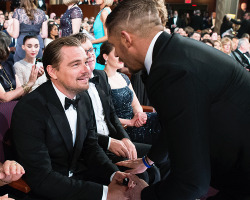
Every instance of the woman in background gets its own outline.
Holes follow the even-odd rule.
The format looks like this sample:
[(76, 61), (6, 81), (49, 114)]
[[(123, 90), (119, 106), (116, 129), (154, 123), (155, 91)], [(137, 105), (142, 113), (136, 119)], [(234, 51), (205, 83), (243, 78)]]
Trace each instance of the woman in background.
[(126, 75), (116, 71), (124, 67), (124, 63), (119, 60), (119, 58), (114, 55), (115, 49), (113, 45), (107, 41), (102, 44), (100, 51), (100, 54), (97, 60), (100, 64), (105, 64), (105, 68), (104, 70), (107, 74), (109, 83), (111, 88), (111, 92), (112, 98), (116, 113), (120, 120), (121, 124), (125, 127), (128, 134), (133, 142), (152, 144), (157, 137), (161, 129), (160, 124), (158, 120), (157, 113), (145, 113), (142, 108), (133, 89), (129, 79)]
[(64, 37), (69, 36), (69, 35), (79, 33), (83, 15), (82, 10), (79, 8), (78, 4), (79, 0), (63, 0), (63, 3), (67, 6), (67, 10), (66, 11), (63, 15), (60, 20), (60, 27), (62, 31), (62, 35), (60, 36)]
[[(100, 53), (100, 48), (103, 42), (107, 41), (108, 37), (107, 36), (107, 29), (105, 25), (106, 20), (111, 11), (110, 6), (112, 6), (113, 2), (113, 0), (96, 0), (96, 4), (99, 5), (100, 5), (100, 11), (96, 17), (93, 27), (94, 29), (94, 36), (96, 39), (92, 41), (93, 45), (93, 46), (96, 50), (96, 57), (98, 57)], [(95, 69), (103, 70), (105, 66), (98, 63), (96, 63)]]
[(24, 59), (23, 59), (19, 61), (14, 64), (14, 68), (16, 72), (16, 74), (19, 80), (21, 85), (25, 84), (28, 80), (32, 70), (32, 66), (34, 66), (37, 68), (39, 77), (34, 84), (29, 92), (35, 90), (38, 86), (47, 81), (47, 79), (44, 73), (44, 71), (43, 66), (41, 62), (37, 62), (36, 65), (35, 65), (36, 59), (39, 49), (39, 42), (36, 36), (34, 35), (28, 35), (24, 37), (24, 38), (22, 47), (26, 54)]
[[(42, 10), (37, 8), (34, 3), (33, 0), (21, 0), (20, 4), (20, 8), (16, 9), (13, 15), (13, 19), (9, 21), (9, 25), (7, 31), (11, 37), (16, 38), (17, 38), (16, 52), (15, 53), (14, 58), (14, 62), (21, 60), (25, 57), (25, 53), (22, 48), (23, 40), (26, 35), (30, 34), (34, 34), (38, 36), (40, 47), (38, 57), (42, 57), (42, 49), (44, 48), (43, 39), (41, 38), (46, 38), (47, 36), (47, 20), (45, 14)], [(41, 30), (41, 36), (40, 33), (40, 28)]]
[(8, 47), (11, 41), (11, 40), (7, 35), (2, 33), (0, 39), (0, 102), (8, 102), (21, 97), (29, 92), (29, 91), (34, 84), (37, 78), (38, 72), (38, 70), (33, 66), (30, 74), (29, 79), (25, 84), (21, 85), (19, 80), (15, 73), (14, 69), (13, 68), (13, 62), (9, 60), (8, 61), (9, 52), (10, 54), (9, 49)]
[(223, 52), (232, 57), (233, 57), (231, 51), (232, 53), (232, 40), (230, 38), (226, 37), (225, 37), (221, 39), (222, 49)]
[(59, 37), (58, 27), (59, 26), (55, 23), (50, 24), (49, 22), (48, 27), (48, 36), (44, 41), (44, 45), (45, 47), (51, 42)]

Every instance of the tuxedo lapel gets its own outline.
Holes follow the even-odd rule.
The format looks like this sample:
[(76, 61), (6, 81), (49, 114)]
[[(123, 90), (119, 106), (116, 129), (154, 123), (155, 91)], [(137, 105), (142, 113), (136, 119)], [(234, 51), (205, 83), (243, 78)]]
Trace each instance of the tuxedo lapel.
[(84, 122), (86, 121), (85, 116), (84, 107), (82, 103), (80, 101), (82, 101), (82, 99), (80, 99), (79, 104), (78, 102), (77, 117), (77, 123), (76, 136), (75, 145), (74, 145), (72, 158), (71, 167), (70, 167), (74, 172), (76, 169), (76, 165), (78, 158), (79, 158), (82, 151), (84, 140), (86, 136), (87, 131), (87, 127), (86, 127)]
[(70, 154), (71, 155), (72, 155), (73, 149), (73, 143), (72, 134), (69, 123), (64, 110), (58, 97), (50, 81), (49, 81), (45, 84), (48, 84), (47, 91), (46, 89), (47, 95), (47, 103), (48, 109), (61, 135)]

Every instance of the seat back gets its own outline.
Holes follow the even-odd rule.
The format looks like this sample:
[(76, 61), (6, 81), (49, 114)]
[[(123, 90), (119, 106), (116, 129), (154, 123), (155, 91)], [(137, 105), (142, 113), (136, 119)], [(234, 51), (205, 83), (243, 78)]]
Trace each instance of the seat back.
[(11, 102), (4, 103), (0, 103), (0, 162), (4, 162), (5, 161), (3, 145), (3, 140), (6, 133), (9, 130), (10, 126), (11, 118), (13, 110), (16, 105), (18, 101), (9, 101)]

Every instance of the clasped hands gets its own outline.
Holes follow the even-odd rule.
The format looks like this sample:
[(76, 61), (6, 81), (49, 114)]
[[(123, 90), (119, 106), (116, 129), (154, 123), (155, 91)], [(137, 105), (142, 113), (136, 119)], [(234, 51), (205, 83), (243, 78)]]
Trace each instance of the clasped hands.
[[(144, 180), (140, 179), (135, 175), (117, 171), (119, 172), (116, 172), (113, 178), (111, 183), (109, 184), (108, 189), (107, 200), (118, 200), (116, 199), (123, 200), (137, 200), (141, 199), (141, 192), (144, 188), (148, 186), (148, 185)], [(126, 177), (127, 178), (129, 179), (128, 186), (123, 185), (123, 181)]]
[(147, 120), (147, 114), (144, 112), (139, 112), (135, 113), (135, 114), (132, 120), (132, 125), (137, 127), (141, 127), (142, 126), (145, 124), (146, 124)]

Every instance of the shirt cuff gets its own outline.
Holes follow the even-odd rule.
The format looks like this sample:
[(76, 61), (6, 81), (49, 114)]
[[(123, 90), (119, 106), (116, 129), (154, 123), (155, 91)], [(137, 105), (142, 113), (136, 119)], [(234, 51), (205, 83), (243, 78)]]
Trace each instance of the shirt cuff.
[(112, 181), (112, 180), (116, 172), (115, 172), (111, 175), (110, 180), (111, 183)]
[(103, 184), (103, 192), (102, 199), (100, 200), (107, 200), (108, 188), (108, 186), (104, 186)]
[(109, 150), (110, 145), (111, 141), (111, 137), (109, 137), (108, 146), (107, 145), (107, 150)]

